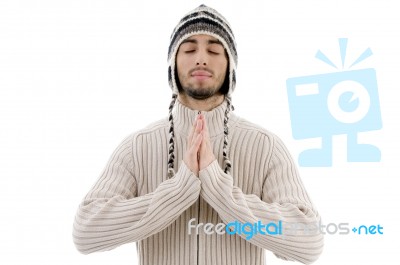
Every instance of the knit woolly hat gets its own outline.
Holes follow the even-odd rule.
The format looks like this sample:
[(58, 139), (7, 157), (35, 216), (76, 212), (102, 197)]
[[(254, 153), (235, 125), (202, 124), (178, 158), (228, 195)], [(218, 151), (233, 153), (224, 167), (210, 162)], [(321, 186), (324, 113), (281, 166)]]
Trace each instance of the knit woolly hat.
[(169, 84), (174, 93), (178, 93), (177, 81), (175, 72), (176, 70), (176, 55), (180, 45), (184, 40), (194, 35), (204, 34), (212, 36), (218, 39), (222, 44), (228, 56), (229, 64), (229, 72), (228, 70), (229, 78), (229, 88), (227, 94), (230, 95), (234, 90), (236, 82), (236, 78), (237, 54), (235, 38), (227, 20), (215, 10), (204, 5), (201, 5), (190, 12), (183, 17), (173, 31), (171, 35), (170, 44), (168, 51), (168, 76)]
[(203, 34), (213, 36), (221, 42), (227, 54), (229, 69), (227, 73), (228, 89), (225, 95), (225, 99), (227, 103), (224, 119), (224, 134), (223, 153), (225, 168), (225, 173), (230, 174), (231, 163), (228, 156), (228, 137), (229, 133), (228, 122), (232, 106), (231, 103), (231, 95), (234, 90), (236, 82), (236, 76), (237, 56), (236, 45), (233, 33), (226, 19), (215, 10), (204, 5), (201, 5), (190, 12), (183, 17), (173, 31), (168, 52), (168, 76), (169, 84), (173, 92), (171, 102), (169, 108), (169, 121), (170, 125), (169, 132), (169, 145), (168, 150), (169, 154), (168, 161), (168, 173), (169, 177), (174, 176), (174, 162), (175, 158), (174, 151), (174, 127), (173, 110), (179, 91), (176, 78), (176, 55), (180, 45), (184, 40), (194, 35)]

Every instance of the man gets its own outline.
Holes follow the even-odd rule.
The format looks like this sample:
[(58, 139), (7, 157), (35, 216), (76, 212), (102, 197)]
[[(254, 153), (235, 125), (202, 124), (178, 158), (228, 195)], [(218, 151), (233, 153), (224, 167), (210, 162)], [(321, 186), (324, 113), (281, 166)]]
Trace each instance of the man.
[(99, 179), (83, 200), (76, 215), (73, 232), (74, 243), (81, 253), (109, 250), (128, 242), (136, 242), (140, 264), (264, 264), (264, 249), (271, 251), (280, 258), (308, 263), (315, 261), (323, 250), (323, 236), (319, 233), (309, 233), (277, 234), (278, 228), (268, 235), (265, 229), (248, 236), (248, 228), (241, 233), (209, 233), (212, 225), (237, 223), (263, 224), (283, 222), (305, 224), (317, 223), (320, 219), (300, 179), (295, 165), (286, 148), (277, 136), (231, 113), (231, 95), (235, 88), (237, 56), (234, 36), (227, 21), (214, 9), (201, 5), (183, 18), (173, 31), (168, 56), (169, 64), (168, 73), (173, 95), (169, 110), (169, 118), (156, 122), (126, 138), (114, 152)]

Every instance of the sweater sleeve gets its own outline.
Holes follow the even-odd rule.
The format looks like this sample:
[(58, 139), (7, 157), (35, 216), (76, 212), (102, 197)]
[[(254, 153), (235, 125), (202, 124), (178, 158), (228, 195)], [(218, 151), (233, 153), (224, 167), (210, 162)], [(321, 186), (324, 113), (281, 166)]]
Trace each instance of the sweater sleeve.
[(169, 225), (197, 200), (200, 192), (201, 184), (200, 180), (182, 163), (174, 177), (163, 182), (152, 192), (142, 196), (137, 197), (137, 184), (134, 174), (132, 152), (134, 142), (131, 135), (123, 141), (114, 152), (100, 177), (78, 207), (73, 226), (73, 241), (79, 252), (86, 254), (98, 251), (109, 250), (126, 243), (139, 241), (161, 231)]
[[(320, 220), (320, 216), (312, 204), (299, 176), (297, 169), (287, 149), (279, 138), (273, 136), (268, 144), (269, 148), (265, 152), (270, 154), (268, 163), (256, 163), (261, 165), (266, 164), (264, 172), (267, 172), (262, 188), (262, 197), (252, 194), (244, 194), (240, 188), (233, 185), (233, 179), (231, 175), (225, 174), (215, 159), (208, 167), (199, 172), (199, 177), (202, 183), (200, 195), (216, 210), (225, 224), (237, 222), (255, 224), (259, 222), (264, 225), (270, 223), (279, 224), (280, 220), (285, 228), (294, 225), (316, 225)], [(238, 234), (243, 238), (260, 247), (271, 251), (278, 257), (285, 260), (297, 261), (307, 264), (314, 262), (322, 252), (323, 244), (323, 234), (311, 229), (293, 229), (287, 235), (283, 229), (282, 234), (263, 233), (252, 233), (252, 238), (244, 233)], [(237, 176), (245, 179), (253, 176)], [(251, 232), (248, 226), (246, 231)], [(307, 226), (296, 226), (302, 228)]]

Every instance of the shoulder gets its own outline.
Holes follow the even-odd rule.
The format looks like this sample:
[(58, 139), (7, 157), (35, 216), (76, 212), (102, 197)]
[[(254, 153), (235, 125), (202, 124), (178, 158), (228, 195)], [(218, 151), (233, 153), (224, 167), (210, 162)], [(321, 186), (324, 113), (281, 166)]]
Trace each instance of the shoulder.
[(148, 124), (148, 125), (141, 129), (130, 133), (125, 139), (125, 140), (130, 141), (134, 144), (138, 144), (137, 143), (142, 141), (144, 137), (150, 136), (148, 137), (150, 137), (154, 136), (158, 138), (168, 132), (169, 127), (169, 123), (168, 118), (163, 118)]
[(276, 134), (269, 130), (259, 125), (244, 118), (240, 117), (236, 115), (233, 115), (235, 121), (232, 125), (233, 129), (233, 133), (239, 133), (245, 135), (256, 137), (259, 140), (265, 141), (271, 144), (276, 140), (280, 140), (279, 139)]
[(273, 132), (257, 124), (246, 119), (242, 118), (236, 116), (237, 121), (231, 126), (233, 127), (232, 134), (235, 139), (235, 143), (241, 142), (245, 142), (247, 144), (239, 146), (245, 146), (247, 149), (249, 145), (252, 146), (258, 150), (263, 150), (264, 155), (265, 155), (269, 161), (272, 156), (287, 157), (291, 156), (290, 152), (280, 137)]
[(162, 131), (169, 128), (170, 124), (169, 123), (168, 118), (164, 117), (166, 118), (160, 119), (149, 124), (142, 129), (134, 133), (137, 135), (143, 135), (155, 133)]

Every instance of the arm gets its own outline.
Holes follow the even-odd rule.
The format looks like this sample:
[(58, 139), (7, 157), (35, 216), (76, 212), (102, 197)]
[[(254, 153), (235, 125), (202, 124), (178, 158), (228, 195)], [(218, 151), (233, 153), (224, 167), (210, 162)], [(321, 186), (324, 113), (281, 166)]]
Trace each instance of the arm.
[[(233, 179), (231, 175), (226, 175), (215, 160), (198, 174), (202, 184), (200, 195), (216, 210), (223, 221), (227, 224), (231, 222), (249, 223), (253, 224), (259, 221), (263, 224), (280, 221), (284, 223), (317, 223), (321, 218), (313, 206), (302, 183), (295, 165), (283, 143), (276, 136), (269, 140), (264, 136), (265, 142), (259, 144), (264, 146), (265, 153), (271, 154), (268, 159), (265, 170), (267, 175), (263, 184), (261, 198), (253, 194), (244, 194), (241, 189), (233, 185)], [(316, 260), (322, 251), (323, 243), (323, 235), (319, 233), (306, 233), (301, 231), (294, 235), (265, 235), (258, 233), (249, 239), (243, 234), (239, 236), (260, 247), (274, 252), (277, 257), (287, 260), (293, 260), (308, 264)]]
[(132, 141), (132, 137), (128, 137), (115, 150), (101, 176), (80, 204), (74, 220), (73, 231), (73, 239), (76, 247), (81, 253), (86, 254), (98, 251), (109, 250), (126, 243), (138, 241), (157, 233), (169, 225), (197, 200), (200, 190), (200, 180), (182, 163), (174, 177), (163, 182), (152, 192), (137, 198), (137, 184), (133, 171), (134, 164), (132, 155), (135, 141)]

